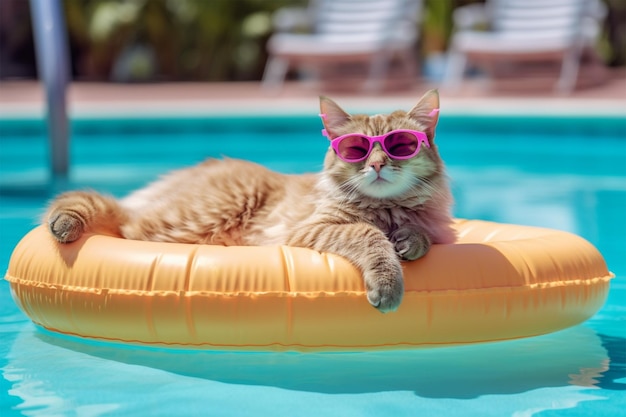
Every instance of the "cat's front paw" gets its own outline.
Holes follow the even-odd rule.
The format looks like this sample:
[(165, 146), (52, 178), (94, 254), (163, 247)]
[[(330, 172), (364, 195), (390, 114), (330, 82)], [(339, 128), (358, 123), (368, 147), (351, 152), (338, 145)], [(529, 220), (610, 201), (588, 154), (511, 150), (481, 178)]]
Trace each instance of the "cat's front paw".
[(372, 277), (365, 277), (367, 296), (369, 303), (383, 313), (391, 312), (397, 310), (401, 302), (404, 291), (403, 280), (401, 268), (399, 264), (395, 267), (377, 274)]
[(407, 260), (415, 260), (425, 255), (428, 251), (431, 245), (430, 239), (416, 228), (412, 227), (401, 227), (393, 232), (390, 237), (397, 255), (402, 259)]
[(83, 221), (75, 215), (67, 212), (58, 211), (51, 213), (48, 219), (48, 226), (50, 231), (57, 241), (61, 243), (70, 243), (75, 241), (82, 236), (85, 227)]

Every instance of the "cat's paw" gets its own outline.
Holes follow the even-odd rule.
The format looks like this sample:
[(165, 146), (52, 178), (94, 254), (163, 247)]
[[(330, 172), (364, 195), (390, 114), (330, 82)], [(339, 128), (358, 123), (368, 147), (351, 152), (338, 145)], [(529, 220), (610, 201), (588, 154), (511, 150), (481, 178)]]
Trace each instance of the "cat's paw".
[(67, 212), (53, 212), (49, 217), (48, 222), (48, 226), (51, 233), (55, 238), (55, 239), (61, 243), (70, 243), (75, 241), (82, 236), (85, 227), (83, 221), (75, 215)]
[(404, 293), (403, 279), (400, 265), (398, 263), (397, 267), (379, 274), (371, 279), (366, 278), (367, 298), (370, 304), (380, 311), (384, 313), (396, 311), (400, 304)]
[(415, 260), (425, 255), (428, 251), (431, 245), (430, 239), (416, 228), (404, 226), (406, 227), (401, 227), (393, 232), (390, 237), (391, 242), (393, 243), (396, 254), (402, 259), (407, 260)]

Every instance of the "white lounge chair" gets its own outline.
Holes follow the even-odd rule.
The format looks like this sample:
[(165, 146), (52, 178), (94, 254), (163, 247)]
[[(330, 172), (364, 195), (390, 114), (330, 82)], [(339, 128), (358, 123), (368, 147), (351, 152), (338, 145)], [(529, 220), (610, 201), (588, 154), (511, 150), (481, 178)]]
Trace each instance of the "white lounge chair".
[[(489, 0), (483, 5), (471, 5), (459, 8), (454, 13), (455, 32), (452, 37), (444, 86), (449, 89), (458, 88), (469, 62), (475, 64), (499, 61), (523, 61), (556, 60), (561, 62), (561, 70), (555, 89), (562, 93), (569, 93), (575, 88), (582, 53), (585, 48), (594, 48), (599, 34), (602, 20), (606, 14), (606, 8), (599, 0)], [(489, 30), (476, 30), (477, 25)]]
[[(288, 70), (293, 67), (319, 69), (325, 66), (354, 62), (369, 65), (368, 77), (363, 88), (368, 91), (376, 91), (381, 88), (386, 74), (393, 59), (398, 57), (408, 74), (415, 74), (416, 59), (413, 51), (418, 35), (418, 22), (422, 8), (422, 0), (311, 0), (308, 9), (284, 9), (277, 12), (274, 18), (274, 25), (278, 31), (269, 40), (267, 45), (269, 56), (263, 79), (263, 88), (272, 91), (280, 89)], [(308, 25), (313, 33), (288, 33), (284, 31)]]

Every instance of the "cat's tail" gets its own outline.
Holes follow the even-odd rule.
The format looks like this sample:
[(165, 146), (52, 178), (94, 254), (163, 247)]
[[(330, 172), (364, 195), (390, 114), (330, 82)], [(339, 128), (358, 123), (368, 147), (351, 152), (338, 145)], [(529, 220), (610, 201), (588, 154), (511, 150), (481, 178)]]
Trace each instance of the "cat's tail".
[(94, 232), (117, 236), (121, 236), (120, 228), (128, 219), (127, 214), (114, 198), (102, 195), (92, 191), (71, 191), (60, 195), (52, 201), (44, 217), (43, 221), (48, 227), (52, 235), (61, 243), (69, 243), (79, 239), (85, 232)]

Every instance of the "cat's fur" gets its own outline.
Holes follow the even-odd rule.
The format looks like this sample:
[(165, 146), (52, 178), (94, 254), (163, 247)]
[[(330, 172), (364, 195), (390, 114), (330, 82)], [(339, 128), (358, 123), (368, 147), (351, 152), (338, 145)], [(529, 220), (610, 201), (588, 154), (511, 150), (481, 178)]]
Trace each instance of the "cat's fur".
[(70, 243), (86, 232), (107, 233), (140, 240), (231, 245), (290, 245), (339, 254), (353, 263), (363, 274), (369, 302), (383, 312), (396, 310), (404, 293), (400, 259), (413, 260), (425, 255), (432, 243), (449, 243), (455, 240), (450, 213), (451, 197), (442, 162), (434, 142), (435, 129), (438, 119), (439, 97), (435, 90), (425, 94), (410, 112), (397, 111), (387, 115), (349, 115), (330, 99), (320, 98), (325, 128), (331, 138), (348, 133), (362, 133), (374, 136), (396, 129), (412, 129), (426, 132), (431, 146), (422, 146), (420, 153), (409, 160), (390, 160), (377, 143), (365, 162), (347, 163), (339, 160), (330, 147), (325, 159), (323, 172), (316, 175), (282, 175), (248, 162), (236, 160), (209, 160), (196, 166), (174, 172), (119, 201), (93, 192), (70, 192), (59, 195), (51, 204), (45, 218), (51, 232), (60, 243)]

